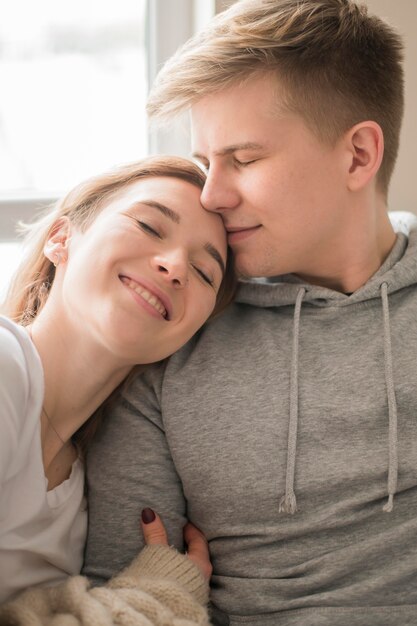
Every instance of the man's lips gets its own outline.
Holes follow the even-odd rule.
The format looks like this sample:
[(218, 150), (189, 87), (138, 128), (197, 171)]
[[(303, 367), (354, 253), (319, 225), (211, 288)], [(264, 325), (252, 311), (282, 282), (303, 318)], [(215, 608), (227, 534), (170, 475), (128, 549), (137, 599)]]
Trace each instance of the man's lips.
[(257, 225), (253, 227), (234, 227), (228, 226), (226, 227), (228, 243), (231, 244), (236, 243), (245, 239), (249, 237), (257, 231), (262, 225)]
[(172, 318), (172, 304), (165, 293), (145, 279), (135, 277), (125, 274), (120, 274), (119, 277), (122, 283), (140, 297), (153, 311), (161, 316), (168, 321)]

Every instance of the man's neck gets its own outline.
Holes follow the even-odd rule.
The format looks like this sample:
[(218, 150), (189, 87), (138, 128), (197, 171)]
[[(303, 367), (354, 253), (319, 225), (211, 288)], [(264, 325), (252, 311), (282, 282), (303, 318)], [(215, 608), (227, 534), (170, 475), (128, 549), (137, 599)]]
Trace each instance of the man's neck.
[(384, 214), (378, 225), (373, 228), (369, 226), (363, 229), (353, 228), (351, 233), (346, 233), (341, 241), (335, 241), (331, 243), (323, 256), (325, 265), (321, 268), (316, 266), (313, 273), (301, 272), (297, 274), (303, 280), (311, 284), (325, 287), (343, 293), (352, 293), (365, 284), (378, 270), (391, 252), (396, 240), (396, 236), (389, 219), (388, 214)]

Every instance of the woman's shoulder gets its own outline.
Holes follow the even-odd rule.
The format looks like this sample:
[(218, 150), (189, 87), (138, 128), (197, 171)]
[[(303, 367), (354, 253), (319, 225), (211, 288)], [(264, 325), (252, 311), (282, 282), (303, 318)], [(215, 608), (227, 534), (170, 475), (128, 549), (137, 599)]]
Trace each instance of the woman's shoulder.
[(27, 437), (22, 437), (23, 429), (30, 439), (38, 421), (42, 403), (43, 393), (43, 372), (39, 356), (25, 329), (19, 326), (7, 318), (0, 316), (0, 440), (1, 466), (4, 459), (11, 454), (16, 445), (24, 444)]
[(18, 467), (30, 446), (39, 426), (39, 415), (41, 410), (43, 395), (43, 372), (40, 358), (26, 330), (5, 317), (0, 316), (0, 470), (0, 485), (17, 471)]
[(28, 382), (28, 371), (33, 360), (34, 347), (31, 345), (31, 341), (24, 328), (19, 326), (7, 318), (0, 316), (0, 368), (2, 372), (2, 377), (3, 385), (16, 383), (20, 386)]

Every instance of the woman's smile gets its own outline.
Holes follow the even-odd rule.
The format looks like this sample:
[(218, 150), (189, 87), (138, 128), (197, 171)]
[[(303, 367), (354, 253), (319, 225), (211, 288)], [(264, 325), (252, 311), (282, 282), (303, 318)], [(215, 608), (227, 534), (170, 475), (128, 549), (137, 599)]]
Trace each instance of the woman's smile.
[[(168, 321), (169, 320), (169, 316), (167, 308), (161, 300), (156, 294), (131, 278), (127, 276), (121, 275), (119, 277), (121, 281), (129, 290), (133, 292), (136, 301), (143, 306), (154, 316), (156, 312), (158, 318), (162, 318)], [(139, 295), (139, 298), (135, 297)], [(164, 299), (166, 301), (166, 295)]]

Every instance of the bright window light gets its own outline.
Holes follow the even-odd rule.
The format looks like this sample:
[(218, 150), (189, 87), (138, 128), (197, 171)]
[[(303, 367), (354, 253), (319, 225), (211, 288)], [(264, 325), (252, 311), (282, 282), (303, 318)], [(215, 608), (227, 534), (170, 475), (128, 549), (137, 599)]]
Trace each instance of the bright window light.
[(148, 151), (145, 106), (147, 91), (145, 33), (145, 18), (146, 0), (58, 0), (19, 0), (8, 2), (0, 0), (0, 80), (2, 94), (0, 100), (0, 197), (17, 194), (28, 196), (32, 191), (59, 195), (85, 178), (115, 165), (143, 157)]

